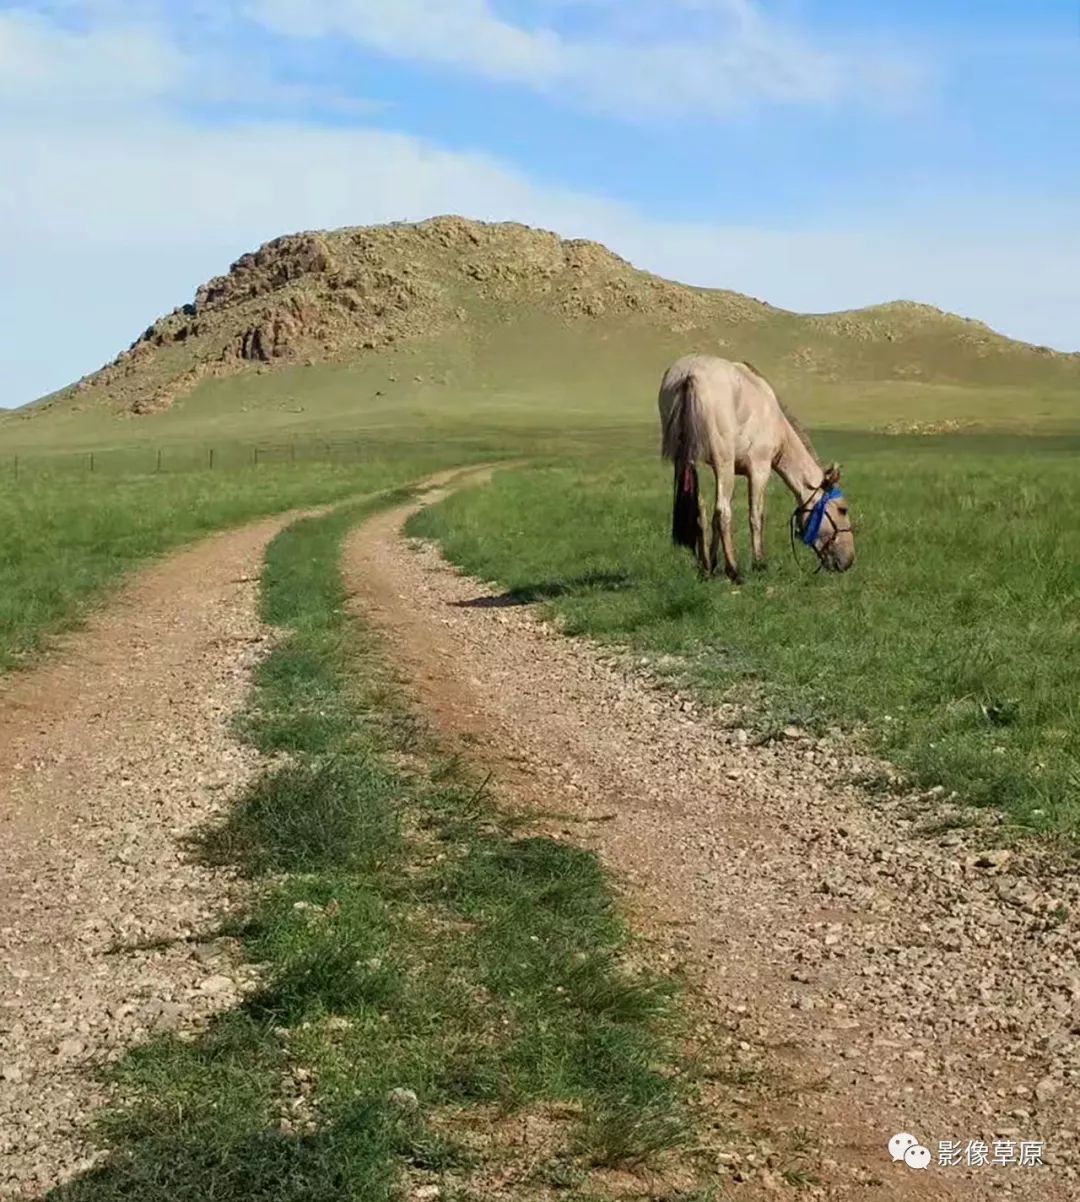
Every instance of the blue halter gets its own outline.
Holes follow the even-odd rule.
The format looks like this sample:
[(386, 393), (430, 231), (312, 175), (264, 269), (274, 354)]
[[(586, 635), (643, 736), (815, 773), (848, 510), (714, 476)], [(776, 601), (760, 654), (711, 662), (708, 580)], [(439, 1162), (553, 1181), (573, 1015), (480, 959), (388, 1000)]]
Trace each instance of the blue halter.
[(843, 499), (843, 494), (840, 489), (834, 488), (821, 496), (811, 512), (801, 537), (801, 541), (808, 546), (814, 546), (819, 536), (827, 505), (831, 502)]

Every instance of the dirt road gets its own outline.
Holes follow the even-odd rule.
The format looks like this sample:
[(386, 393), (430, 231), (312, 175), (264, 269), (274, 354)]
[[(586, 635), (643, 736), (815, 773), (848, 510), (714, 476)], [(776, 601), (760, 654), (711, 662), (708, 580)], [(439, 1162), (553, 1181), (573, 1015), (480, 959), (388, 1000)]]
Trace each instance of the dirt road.
[[(844, 1199), (1017, 1197), (1048, 1202), (1079, 1198), (1076, 1085), (1080, 1084), (1080, 977), (1075, 926), (1077, 883), (1001, 852), (992, 817), (971, 829), (955, 829), (956, 811), (935, 795), (881, 801), (843, 782), (855, 765), (842, 748), (795, 737), (764, 748), (651, 681), (633, 665), (562, 637), (529, 610), (449, 568), (432, 548), (411, 548), (401, 535), (408, 506), (367, 522), (346, 547), (346, 573), (357, 602), (382, 631), (418, 702), (439, 728), (492, 768), (510, 796), (545, 813), (568, 812), (554, 832), (594, 847), (617, 874), (637, 925), (666, 958), (679, 960), (695, 982), (701, 1020), (746, 1066), (735, 1103), (719, 1118), (777, 1149), (774, 1166), (743, 1164), (747, 1195), (781, 1189), (785, 1148), (813, 1143), (821, 1196)], [(913, 1133), (930, 1151), (933, 1163), (921, 1170), (890, 1160), (886, 1142), (896, 1133)], [(921, 831), (945, 820), (936, 836)]]
[(233, 1003), (243, 985), (227, 944), (209, 937), (235, 898), (230, 876), (198, 866), (183, 850), (183, 839), (213, 816), (254, 771), (257, 757), (230, 736), (229, 721), (244, 701), (251, 666), (269, 635), (257, 618), (258, 581), (264, 546), (287, 519), (280, 517), (217, 536), (148, 569), (41, 668), (15, 676), (0, 691), (0, 1197), (31, 1197), (88, 1167), (93, 1152), (85, 1131), (102, 1099), (94, 1069), (154, 1031), (182, 1029)]

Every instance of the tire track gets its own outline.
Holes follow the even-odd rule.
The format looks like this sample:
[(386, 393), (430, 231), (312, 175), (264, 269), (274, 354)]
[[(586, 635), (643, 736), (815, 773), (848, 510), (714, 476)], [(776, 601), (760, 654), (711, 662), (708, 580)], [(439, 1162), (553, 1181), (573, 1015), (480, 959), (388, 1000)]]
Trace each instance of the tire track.
[[(10, 678), (0, 689), (0, 1094), (0, 1197), (32, 1197), (90, 1167), (98, 1153), (87, 1137), (87, 1121), (107, 1097), (97, 1079), (98, 1068), (155, 1031), (190, 1029), (211, 1014), (235, 1003), (247, 984), (228, 943), (208, 936), (239, 897), (231, 874), (195, 863), (183, 850), (184, 839), (217, 815), (255, 773), (259, 757), (232, 737), (229, 723), (246, 698), (250, 670), (267, 648), (270, 632), (258, 619), (258, 585), (265, 545), (294, 516), (286, 514), (212, 537), (141, 572), (80, 634), (66, 638), (46, 664)], [(114, 954), (116, 946), (142, 948)]]

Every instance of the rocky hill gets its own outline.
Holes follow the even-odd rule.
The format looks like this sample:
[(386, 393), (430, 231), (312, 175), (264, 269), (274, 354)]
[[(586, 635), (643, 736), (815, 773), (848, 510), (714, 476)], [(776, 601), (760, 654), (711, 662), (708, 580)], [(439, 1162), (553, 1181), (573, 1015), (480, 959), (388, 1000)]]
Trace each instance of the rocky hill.
[(37, 406), (101, 406), (138, 415), (161, 411), (205, 379), (288, 364), (347, 361), (395, 347), (453, 336), (495, 349), (499, 330), (523, 320), (543, 320), (554, 326), (630, 329), (636, 337), (680, 338), (687, 349), (730, 349), (740, 357), (752, 354), (783, 374), (813, 374), (828, 380), (899, 378), (997, 383), (1080, 383), (1080, 355), (1066, 355), (1007, 339), (982, 324), (923, 305), (898, 302), (837, 314), (800, 316), (734, 292), (690, 288), (638, 270), (603, 247), (514, 224), (489, 224), (442, 216), (422, 223), (292, 234), (269, 242), (199, 289), (194, 299), (153, 324), (113, 362)]

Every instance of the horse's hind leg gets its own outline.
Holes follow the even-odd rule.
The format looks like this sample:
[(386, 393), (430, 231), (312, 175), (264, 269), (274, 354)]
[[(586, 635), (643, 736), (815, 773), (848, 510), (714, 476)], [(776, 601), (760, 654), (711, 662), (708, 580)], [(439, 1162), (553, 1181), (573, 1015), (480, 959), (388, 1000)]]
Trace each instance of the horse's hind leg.
[(732, 468), (721, 469), (713, 468), (716, 475), (716, 498), (714, 510), (711, 549), (711, 558), (714, 572), (717, 564), (717, 551), (721, 546), (723, 551), (725, 573), (732, 582), (742, 585), (743, 579), (737, 564), (733, 538), (732, 507), (732, 498), (735, 476)]
[(695, 547), (695, 554), (701, 575), (705, 577), (709, 576), (715, 564), (715, 548), (710, 548), (709, 533), (709, 518), (703, 496), (699, 499), (698, 516), (698, 531)]
[(753, 564), (754, 570), (764, 570), (766, 566), (763, 535), (766, 490), (769, 479), (770, 468), (767, 464), (764, 471), (752, 466), (748, 475), (749, 521), (751, 533)]

